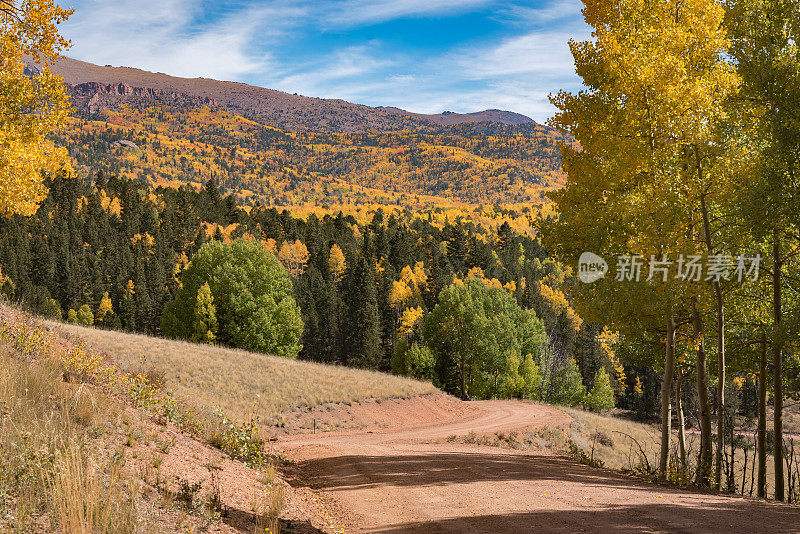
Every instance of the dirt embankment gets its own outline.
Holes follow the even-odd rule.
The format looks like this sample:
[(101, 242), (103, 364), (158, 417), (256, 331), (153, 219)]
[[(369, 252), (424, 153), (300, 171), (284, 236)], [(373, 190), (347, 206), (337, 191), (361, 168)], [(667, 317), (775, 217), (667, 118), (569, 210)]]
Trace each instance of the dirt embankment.
[(389, 429), (414, 426), (453, 420), (467, 419), (481, 412), (475, 405), (463, 402), (451, 396), (443, 394), (433, 394), (406, 398), (391, 399), (382, 401), (371, 399), (362, 402), (343, 404), (326, 403), (311, 409), (306, 408), (295, 410), (286, 417), (285, 428), (293, 433), (326, 432), (341, 430), (385, 431)]

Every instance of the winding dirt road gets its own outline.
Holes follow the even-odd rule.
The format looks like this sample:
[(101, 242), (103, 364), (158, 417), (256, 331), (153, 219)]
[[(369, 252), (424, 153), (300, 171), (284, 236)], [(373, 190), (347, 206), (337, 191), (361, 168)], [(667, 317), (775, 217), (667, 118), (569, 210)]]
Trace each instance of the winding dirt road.
[(296, 462), (290, 481), (294, 487), (310, 487), (346, 532), (398, 533), (438, 533), (617, 532), (800, 532), (800, 507), (784, 505), (672, 489), (641, 483), (607, 470), (591, 468), (557, 457), (485, 446), (442, 442), (447, 436), (525, 430), (568, 423), (570, 417), (553, 407), (510, 401), (483, 401), (470, 403), (470, 412), (435, 422), (371, 431), (349, 431), (285, 436), (275, 444), (276, 450)]

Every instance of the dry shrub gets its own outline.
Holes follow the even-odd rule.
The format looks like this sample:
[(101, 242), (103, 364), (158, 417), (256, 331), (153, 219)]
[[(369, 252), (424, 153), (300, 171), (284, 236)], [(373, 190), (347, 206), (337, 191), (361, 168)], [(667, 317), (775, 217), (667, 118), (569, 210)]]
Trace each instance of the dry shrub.
[(264, 478), (261, 480), (264, 485), (262, 489), (254, 494), (252, 508), (255, 515), (255, 526), (254, 530), (255, 534), (279, 534), (281, 526), (279, 518), (284, 506), (284, 492), (276, 477), (276, 469), (274, 463), (269, 463), (266, 468)]
[(125, 480), (121, 474), (122, 465), (120, 461), (115, 462), (103, 469), (90, 459), (84, 451), (72, 443), (66, 450), (58, 452), (54, 467), (53, 477), (48, 482), (51, 522), (58, 532), (65, 534), (80, 534), (113, 533), (126, 534), (134, 532), (136, 521), (135, 499), (127, 491)]

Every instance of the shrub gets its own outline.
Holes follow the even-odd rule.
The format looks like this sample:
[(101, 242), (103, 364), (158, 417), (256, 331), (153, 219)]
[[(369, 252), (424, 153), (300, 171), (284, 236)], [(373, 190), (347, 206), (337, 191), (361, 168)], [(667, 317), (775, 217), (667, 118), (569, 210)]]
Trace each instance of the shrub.
[(602, 366), (596, 373), (594, 379), (594, 384), (586, 399), (586, 404), (589, 409), (596, 411), (608, 410), (614, 407), (614, 392), (610, 382), (610, 377)]
[(92, 326), (94, 323), (94, 315), (91, 309), (88, 304), (83, 304), (77, 312), (76, 317), (78, 323), (85, 326)]
[(415, 342), (400, 356), (401, 374), (418, 379), (433, 379), (435, 375), (435, 357), (431, 350), (425, 345), (421, 345)]
[(51, 298), (47, 298), (39, 307), (39, 313), (45, 317), (52, 319), (58, 320), (62, 320), (62, 310), (60, 305), (55, 299)]
[(78, 323), (77, 314), (75, 310), (71, 308), (71, 309), (68, 310), (67, 317), (67, 321), (72, 324), (76, 324)]

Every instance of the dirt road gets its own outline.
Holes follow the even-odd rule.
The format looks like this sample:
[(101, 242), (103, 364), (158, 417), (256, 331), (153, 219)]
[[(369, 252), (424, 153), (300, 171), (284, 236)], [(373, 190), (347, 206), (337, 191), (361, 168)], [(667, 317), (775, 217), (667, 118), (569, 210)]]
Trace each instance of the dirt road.
[(484, 446), (442, 442), (445, 437), (473, 432), (487, 434), (568, 423), (570, 417), (555, 408), (511, 401), (483, 401), (471, 403), (471, 411), (435, 422), (369, 431), (349, 431), (284, 437), (277, 442), (275, 449), (296, 462), (292, 485), (310, 487), (345, 532), (410, 533), (639, 532), (800, 532), (800, 507), (762, 503), (742, 499), (677, 490), (637, 482), (609, 471), (587, 467), (562, 458)]

